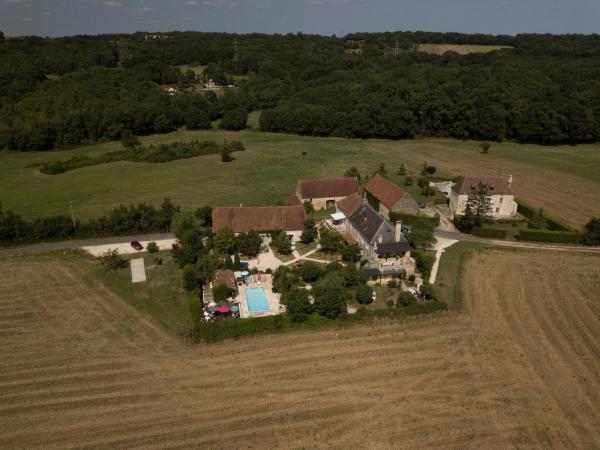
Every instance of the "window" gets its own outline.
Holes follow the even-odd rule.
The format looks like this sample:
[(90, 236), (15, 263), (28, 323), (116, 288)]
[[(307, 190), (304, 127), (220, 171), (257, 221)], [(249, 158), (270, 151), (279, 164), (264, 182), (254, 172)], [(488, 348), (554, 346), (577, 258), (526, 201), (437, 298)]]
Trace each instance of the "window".
[(499, 202), (501, 205), (503, 202), (503, 197), (500, 197)]
[(496, 209), (496, 213), (498, 213), (500, 209), (498, 206)]

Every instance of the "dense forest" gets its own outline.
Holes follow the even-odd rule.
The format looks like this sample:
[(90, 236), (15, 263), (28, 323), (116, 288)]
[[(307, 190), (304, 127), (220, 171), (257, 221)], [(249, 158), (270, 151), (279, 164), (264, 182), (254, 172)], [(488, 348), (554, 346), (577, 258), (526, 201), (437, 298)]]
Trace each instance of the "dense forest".
[[(238, 129), (246, 111), (263, 110), (259, 124), (264, 131), (360, 138), (378, 137), (397, 139), (424, 136), (456, 137), (461, 139), (510, 140), (547, 144), (592, 142), (600, 140), (600, 35), (532, 35), (502, 36), (420, 32), (356, 33), (342, 38), (299, 34), (278, 35), (175, 32), (160, 34), (156, 39), (145, 34), (82, 36), (54, 39), (33, 37), (0, 39), (0, 146), (22, 151), (61, 148), (120, 137), (125, 131), (140, 135), (167, 132), (179, 127), (206, 128), (224, 115), (223, 125)], [(484, 54), (459, 55), (451, 51), (441, 56), (414, 51), (415, 43), (503, 45), (513, 47)], [(237, 87), (225, 90), (223, 95), (191, 89), (197, 77), (182, 65), (204, 66), (204, 78)], [(162, 88), (177, 85), (178, 95), (168, 96)]]

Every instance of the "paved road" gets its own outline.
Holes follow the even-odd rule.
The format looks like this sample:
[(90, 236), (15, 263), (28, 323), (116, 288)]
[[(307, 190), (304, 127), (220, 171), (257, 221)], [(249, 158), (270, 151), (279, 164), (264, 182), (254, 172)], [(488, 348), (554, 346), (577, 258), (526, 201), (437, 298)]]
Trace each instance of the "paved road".
[(128, 243), (134, 240), (140, 240), (148, 241), (168, 239), (173, 239), (176, 237), (171, 233), (163, 233), (161, 234), (152, 234), (116, 237), (108, 238), (66, 241), (41, 243), (18, 247), (8, 247), (0, 248), (0, 256), (30, 253), (38, 253), (56, 250), (71, 249), (76, 249), (85, 246), (91, 246), (111, 244), (119, 244)]

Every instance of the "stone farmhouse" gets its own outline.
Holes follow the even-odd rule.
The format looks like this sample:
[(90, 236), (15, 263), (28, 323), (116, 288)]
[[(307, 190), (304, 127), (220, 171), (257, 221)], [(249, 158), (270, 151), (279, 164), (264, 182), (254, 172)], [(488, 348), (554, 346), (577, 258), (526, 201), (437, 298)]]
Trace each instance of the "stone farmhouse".
[(410, 256), (409, 244), (401, 232), (401, 222), (393, 224), (380, 214), (356, 193), (337, 202), (336, 222), (334, 228), (343, 233), (347, 243), (359, 245), (362, 251), (362, 257), (369, 261), (365, 269), (374, 278), (393, 276), (403, 277), (415, 273), (415, 260)]
[(450, 212), (454, 215), (462, 215), (465, 210), (469, 194), (477, 191), (480, 183), (487, 187), (491, 200), (491, 207), (490, 216), (495, 219), (500, 218), (507, 218), (514, 217), (517, 213), (517, 204), (513, 193), (511, 189), (512, 179), (512, 175), (507, 178), (495, 177), (465, 177), (454, 185), (450, 193), (449, 206)]
[(359, 180), (355, 177), (342, 177), (340, 178), (314, 179), (306, 180), (299, 180), (296, 189), (296, 197), (301, 204), (308, 201), (312, 204), (315, 210), (327, 208), (335, 208), (336, 202), (348, 196), (359, 193)]
[(378, 203), (378, 212), (386, 218), (390, 217), (390, 212), (399, 212), (411, 214), (416, 214), (418, 210), (417, 202), (405, 191), (392, 182), (380, 175), (381, 174), (377, 174), (365, 184), (364, 189), (367, 197), (372, 196)]
[(212, 212), (213, 226), (213, 232), (227, 226), (231, 228), (236, 234), (253, 230), (260, 232), (267, 232), (275, 230), (282, 230), (293, 236), (295, 240), (299, 238), (302, 232), (306, 218), (306, 212), (303, 205), (297, 205), (293, 206), (244, 207), (220, 207), (214, 208)]

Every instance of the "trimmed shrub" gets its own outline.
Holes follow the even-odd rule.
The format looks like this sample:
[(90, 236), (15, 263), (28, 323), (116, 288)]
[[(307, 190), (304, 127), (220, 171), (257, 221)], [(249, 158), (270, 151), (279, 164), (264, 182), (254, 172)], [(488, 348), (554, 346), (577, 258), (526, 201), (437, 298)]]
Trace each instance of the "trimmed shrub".
[(151, 241), (153, 242), (149, 242), (146, 246), (146, 250), (149, 252), (147, 253), (155, 253), (159, 251), (159, 248), (155, 241)]
[(373, 291), (368, 285), (364, 284), (363, 285), (359, 285), (356, 291), (356, 299), (359, 304), (369, 304), (373, 302)]
[(472, 234), (476, 236), (488, 238), (502, 239), (506, 239), (507, 235), (507, 230), (503, 229), (493, 228), (482, 228), (476, 227), (472, 229)]
[(416, 303), (416, 298), (410, 292), (406, 291), (402, 291), (398, 296), (397, 301), (397, 305), (398, 307), (402, 306), (406, 307)]
[[(539, 209), (531, 207), (523, 202), (522, 200), (518, 199), (516, 202), (518, 206), (516, 211), (525, 217), (530, 220), (534, 220), (539, 211)], [(545, 218), (547, 228), (552, 231), (573, 231), (572, 229), (558, 220), (549, 216), (545, 214), (544, 216)]]
[(521, 241), (545, 242), (554, 243), (566, 243), (575, 244), (579, 243), (581, 237), (579, 233), (571, 231), (557, 231), (535, 230), (521, 230), (519, 234), (515, 237)]
[(395, 222), (400, 221), (403, 223), (411, 225), (416, 224), (422, 223), (423, 221), (427, 221), (431, 223), (435, 227), (439, 226), (440, 220), (440, 215), (437, 213), (432, 217), (421, 215), (415, 215), (404, 213), (390, 211), (390, 221)]

